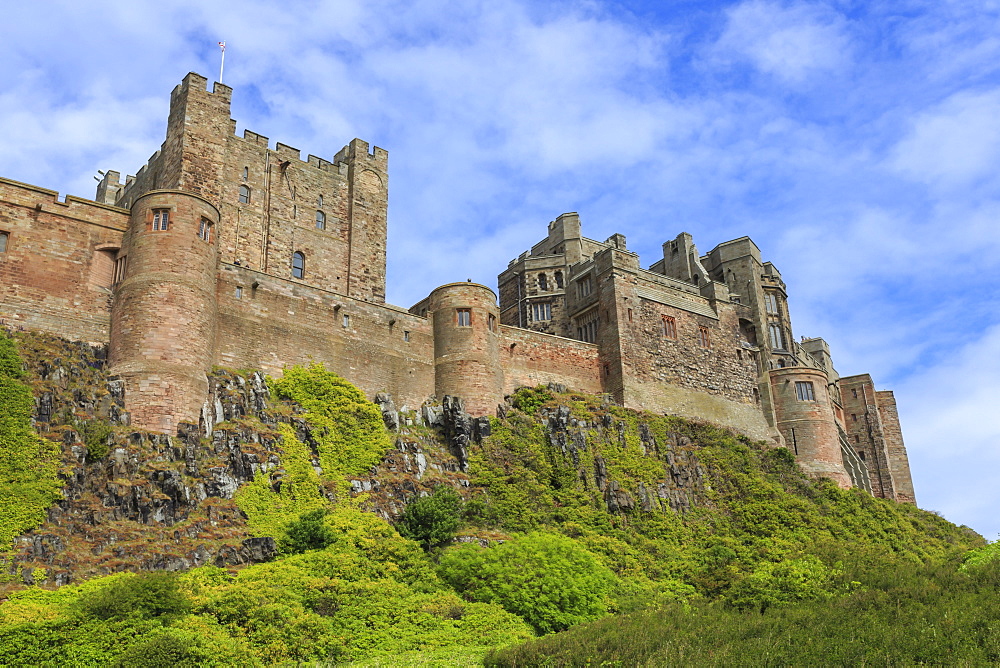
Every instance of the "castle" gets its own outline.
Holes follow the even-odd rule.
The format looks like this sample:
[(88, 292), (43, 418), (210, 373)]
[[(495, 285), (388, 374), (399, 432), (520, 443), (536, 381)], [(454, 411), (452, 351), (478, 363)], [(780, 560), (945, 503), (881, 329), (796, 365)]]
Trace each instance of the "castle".
[(710, 421), (789, 448), (807, 471), (899, 501), (915, 501), (892, 391), (876, 391), (869, 375), (838, 377), (823, 339), (794, 340), (782, 276), (748, 237), (725, 242), (701, 256), (687, 233), (663, 244), (663, 257), (645, 270), (618, 233), (602, 243), (582, 236), (579, 215), (567, 212), (549, 224), (546, 237), (516, 259), (499, 276), (499, 299), (489, 287), (469, 282), (445, 284), (408, 310), (385, 303), (387, 192), (387, 152), (355, 138), (329, 161), (300, 151), (247, 130), (239, 137), (230, 114), (232, 88), (191, 73), (172, 92), (165, 141), (144, 167), (121, 183), (119, 171), (105, 172), (92, 201), (0, 178), (0, 316), (8, 326), (48, 331), (70, 339), (108, 344), (109, 372), (123, 380), (133, 425), (173, 433), (179, 422), (204, 422), (209, 429), (207, 372), (215, 365), (280, 374), (286, 365), (321, 361), (371, 395), (386, 391), (402, 404), (417, 406), (430, 396), (459, 395), (473, 415), (491, 414), (517, 386), (557, 383), (582, 392), (607, 394), (622, 405)]

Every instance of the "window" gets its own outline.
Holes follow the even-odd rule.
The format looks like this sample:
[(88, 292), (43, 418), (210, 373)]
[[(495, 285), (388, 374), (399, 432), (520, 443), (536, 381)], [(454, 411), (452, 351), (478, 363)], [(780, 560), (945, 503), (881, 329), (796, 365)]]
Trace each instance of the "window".
[(347, 313), (342, 316), (342, 325), (345, 329), (350, 327), (350, 317)]
[(403, 337), (405, 342), (409, 342), (410, 340), (410, 332), (404, 330), (404, 335)]
[(235, 289), (235, 298), (238, 299), (242, 299), (243, 292), (243, 288), (241, 286), (237, 286)]
[(8, 232), (0, 232), (0, 253), (3, 253), (7, 251), (8, 242), (9, 234)]
[(577, 328), (578, 339), (587, 342), (596, 343), (599, 325), (599, 317), (595, 310), (586, 320), (579, 321), (580, 323)]
[(317, 207), (322, 209), (324, 200), (322, 195), (319, 195), (317, 199)]
[(316, 229), (321, 230), (326, 230), (326, 217), (324, 212), (317, 210), (316, 213)]
[(590, 276), (587, 276), (577, 282), (577, 297), (580, 298), (588, 296), (592, 293), (592, 280)]
[(815, 401), (813, 383), (808, 381), (796, 381), (795, 386), (796, 396), (799, 401)]
[(212, 223), (203, 217), (200, 222), (199, 230), (198, 234), (199, 238), (206, 242), (211, 242), (212, 232)]
[(710, 333), (707, 327), (701, 326), (700, 325), (698, 335), (698, 345), (703, 348), (710, 348), (711, 344)]
[(662, 319), (662, 335), (667, 338), (676, 339), (677, 335), (676, 323), (675, 318), (663, 314)]
[(628, 310), (627, 308), (627, 314), (628, 322), (631, 323), (633, 322), (633, 311), (630, 307)]
[(155, 231), (164, 231), (168, 229), (169, 223), (169, 210), (165, 209), (153, 209), (153, 224), (152, 229)]
[(497, 320), (495, 315), (489, 313), (488, 318), (488, 327), (491, 332), (497, 332)]
[(781, 350), (785, 350), (785, 341), (783, 331), (780, 325), (774, 324), (769, 324), (768, 327), (771, 346), (772, 349)]
[(243, 204), (248, 204), (250, 201), (250, 189), (244, 185), (239, 186), (239, 202)]
[(532, 320), (536, 322), (541, 321), (546, 321), (551, 320), (551, 304), (548, 302), (540, 302), (532, 304)]
[(851, 417), (852, 417), (852, 421), (855, 422), (857, 421), (857, 416), (856, 414), (852, 414)]
[(863, 451), (859, 451), (858, 454), (861, 460), (864, 461), (866, 460), (866, 456), (864, 452)]
[(539, 290), (544, 291), (548, 291), (547, 275), (541, 272), (538, 276), (538, 286)]
[(245, 166), (243, 169), (242, 178), (245, 181), (249, 180), (248, 179), (249, 173), (248, 167)]
[(562, 289), (564, 286), (563, 280), (563, 276), (562, 272), (556, 271), (554, 275), (555, 284), (557, 289)]
[(768, 314), (779, 314), (777, 294), (771, 293), (765, 293), (764, 299), (765, 303), (765, 309)]
[(301, 280), (304, 276), (304, 270), (305, 258), (303, 253), (297, 251), (292, 254), (292, 276)]
[(456, 324), (460, 327), (471, 327), (471, 310), (466, 308), (461, 308), (456, 310)]
[(858, 395), (857, 390), (858, 389), (852, 389), (852, 394), (853, 398), (857, 398)]
[(124, 281), (127, 264), (127, 256), (119, 256), (115, 261), (112, 283), (113, 286), (118, 284)]

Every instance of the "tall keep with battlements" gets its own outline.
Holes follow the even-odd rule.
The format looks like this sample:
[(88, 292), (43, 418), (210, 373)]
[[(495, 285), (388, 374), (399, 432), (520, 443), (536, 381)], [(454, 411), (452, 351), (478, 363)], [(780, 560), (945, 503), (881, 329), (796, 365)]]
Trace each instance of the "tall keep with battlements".
[(890, 498), (913, 503), (914, 497), (893, 394), (875, 390), (868, 375), (839, 378), (823, 339), (794, 340), (785, 283), (748, 237), (724, 242), (702, 257), (686, 232), (663, 244), (663, 257), (645, 270), (619, 233), (602, 242), (583, 237), (579, 215), (566, 212), (548, 225), (547, 237), (513, 261), (499, 276), (499, 304), (491, 288), (467, 282), (442, 285), (409, 310), (385, 303), (387, 153), (356, 138), (327, 161), (247, 131), (237, 137), (230, 111), (232, 89), (191, 73), (172, 92), (165, 141), (134, 177), (106, 171), (91, 201), (0, 178), (0, 320), (9, 327), (33, 328), (108, 346), (110, 370), (126, 382), (126, 405), (136, 426), (172, 434), (181, 422), (198, 423), (207, 434), (218, 417), (207, 400), (207, 372), (215, 365), (281, 374), (286, 365), (322, 362), (368, 393), (389, 392), (400, 406), (416, 407), (429, 397), (461, 396), (472, 415), (490, 414), (519, 386), (558, 383), (582, 392), (601, 393), (626, 406), (710, 421), (792, 450), (807, 471)]

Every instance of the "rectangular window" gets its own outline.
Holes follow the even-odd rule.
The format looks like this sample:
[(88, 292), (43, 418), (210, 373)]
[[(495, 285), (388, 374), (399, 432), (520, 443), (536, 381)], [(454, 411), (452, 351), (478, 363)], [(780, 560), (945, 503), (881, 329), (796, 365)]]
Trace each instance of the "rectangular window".
[(120, 256), (115, 261), (115, 263), (112, 284), (116, 285), (120, 283), (124, 280), (127, 266), (127, 256)]
[(627, 312), (628, 322), (631, 323), (633, 322), (633, 310), (631, 309), (627, 309)]
[(153, 212), (153, 231), (167, 231), (169, 224), (169, 210), (165, 209), (155, 209)]
[(0, 232), (0, 253), (3, 253), (7, 251), (8, 242), (9, 234), (8, 232)]
[(238, 299), (242, 299), (243, 289), (240, 285), (235, 288), (235, 298)]
[(548, 302), (540, 302), (532, 304), (532, 320), (536, 322), (541, 321), (547, 321), (551, 320), (551, 304)]
[(578, 339), (585, 342), (596, 343), (599, 326), (599, 316), (595, 311), (588, 319), (581, 321), (577, 328)]
[(858, 389), (852, 389), (852, 394), (853, 398), (857, 398), (858, 395), (857, 390)]
[(577, 294), (578, 298), (586, 297), (592, 293), (592, 280), (590, 276), (587, 276), (577, 281)]
[(347, 313), (342, 316), (342, 325), (345, 329), (350, 327), (350, 317)]
[(676, 339), (677, 335), (676, 322), (674, 317), (663, 315), (662, 318), (662, 335), (667, 338)]
[(852, 417), (852, 421), (856, 422), (857, 420), (857, 416), (856, 414), (852, 414), (851, 417)]
[(200, 222), (198, 235), (200, 239), (206, 242), (211, 242), (212, 223), (208, 220), (203, 217)]
[(490, 331), (495, 333), (497, 330), (497, 320), (495, 315), (489, 313), (488, 318), (488, 326)]
[(777, 295), (773, 293), (765, 293), (764, 299), (766, 312), (769, 314), (779, 314), (778, 305)]
[(404, 330), (404, 337), (403, 337), (405, 342), (409, 342), (410, 340), (410, 332)]
[(456, 322), (457, 326), (462, 327), (471, 327), (471, 309), (460, 309), (462, 308), (456, 310)]
[(785, 350), (785, 343), (783, 331), (780, 325), (774, 324), (770, 324), (768, 325), (771, 348), (775, 350)]
[(815, 401), (813, 383), (806, 381), (796, 381), (795, 386), (796, 396), (799, 401)]
[(707, 349), (711, 347), (710, 333), (707, 327), (700, 326), (698, 336), (698, 345), (703, 348)]

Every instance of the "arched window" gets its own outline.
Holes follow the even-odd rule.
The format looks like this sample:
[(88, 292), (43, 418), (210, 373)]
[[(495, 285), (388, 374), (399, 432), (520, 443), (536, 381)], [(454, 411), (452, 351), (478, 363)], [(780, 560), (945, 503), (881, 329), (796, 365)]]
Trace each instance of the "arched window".
[(538, 274), (538, 284), (539, 290), (544, 291), (548, 291), (547, 276), (543, 273)]
[(243, 204), (248, 204), (250, 201), (250, 189), (244, 185), (239, 186), (239, 202)]
[(248, 167), (244, 166), (243, 171), (242, 177), (244, 181), (248, 181), (249, 172)]
[(317, 210), (316, 213), (316, 229), (321, 230), (326, 230), (326, 217), (324, 212)]
[(304, 277), (304, 271), (305, 257), (303, 253), (297, 251), (292, 254), (292, 274), (294, 278), (298, 278), (300, 279)]
[(322, 208), (323, 206), (323, 196), (319, 195), (317, 199), (317, 207)]
[(561, 289), (564, 287), (563, 280), (563, 276), (562, 272), (558, 271), (554, 274), (556, 289)]
[(0, 253), (5, 253), (7, 250), (9, 236), (9, 232), (0, 232)]

